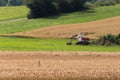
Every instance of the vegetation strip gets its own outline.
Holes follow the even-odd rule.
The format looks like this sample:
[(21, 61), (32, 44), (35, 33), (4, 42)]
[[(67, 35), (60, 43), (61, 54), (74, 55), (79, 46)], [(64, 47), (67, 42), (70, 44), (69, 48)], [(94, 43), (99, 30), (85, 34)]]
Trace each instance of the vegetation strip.
[(0, 50), (5, 51), (5, 50), (8, 51), (87, 51), (102, 52), (120, 52), (120, 46), (96, 46), (92, 45), (86, 46), (80, 46), (74, 45), (74, 43), (77, 41), (73, 41), (73, 46), (72, 44), (71, 46), (66, 45), (66, 41), (67, 43), (68, 39), (39, 39), (35, 38), (37, 39), (31, 38), (21, 38), (17, 37), (19, 38), (13, 37), (0, 37)]

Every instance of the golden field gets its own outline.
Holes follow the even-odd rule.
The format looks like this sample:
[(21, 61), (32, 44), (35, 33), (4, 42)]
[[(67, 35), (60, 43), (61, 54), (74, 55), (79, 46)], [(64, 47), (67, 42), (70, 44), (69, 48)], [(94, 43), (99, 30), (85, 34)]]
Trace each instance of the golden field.
[(1, 51), (0, 54), (0, 80), (119, 80), (120, 78), (120, 53), (118, 52), (114, 53), (116, 52), (107, 53), (109, 52), (23, 52), (5, 51)]

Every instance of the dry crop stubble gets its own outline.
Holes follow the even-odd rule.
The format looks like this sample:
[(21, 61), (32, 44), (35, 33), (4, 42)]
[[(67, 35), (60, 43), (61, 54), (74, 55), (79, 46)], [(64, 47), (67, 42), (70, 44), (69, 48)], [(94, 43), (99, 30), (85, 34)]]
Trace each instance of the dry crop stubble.
[[(30, 37), (45, 38), (66, 38), (70, 37), (70, 36), (75, 34), (80, 33), (84, 34), (84, 36), (88, 36), (87, 37), (95, 39), (100, 37), (101, 36), (106, 35), (104, 34), (108, 34), (110, 33), (115, 35), (120, 33), (120, 26), (119, 26), (120, 24), (119, 19), (120, 21), (120, 16), (116, 16), (118, 17), (114, 17), (100, 20), (93, 21), (89, 22), (74, 24), (61, 25), (48, 27), (43, 28), (39, 28), (28, 31), (15, 33), (11, 34), (5, 34), (2, 36), (25, 36)], [(114, 27), (114, 31), (113, 29)]]
[(102, 53), (90, 52), (0, 52), (0, 78), (4, 80), (26, 80), (38, 80), (42, 79), (51, 80), (82, 80), (80, 79), (86, 80), (84, 79), (90, 80), (94, 80), (92, 79), (99, 80), (113, 80), (120, 79), (120, 53), (108, 53), (100, 52)]

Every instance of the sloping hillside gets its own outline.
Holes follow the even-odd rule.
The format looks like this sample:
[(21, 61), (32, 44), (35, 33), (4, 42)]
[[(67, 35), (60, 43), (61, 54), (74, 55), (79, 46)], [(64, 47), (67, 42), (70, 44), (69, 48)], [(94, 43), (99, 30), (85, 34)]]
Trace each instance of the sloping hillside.
[(72, 24), (64, 25), (54, 26), (43, 28), (36, 29), (24, 32), (16, 33), (11, 35), (28, 36), (32, 37), (45, 38), (68, 38), (73, 35), (78, 33), (82, 33), (86, 36), (90, 37), (91, 38), (98, 38), (100, 36), (111, 33), (112, 34), (116, 34), (120, 33), (120, 16), (116, 17), (106, 19), (100, 20), (99, 20), (91, 22), (82, 23), (76, 24)]
[[(119, 16), (120, 14), (120, 5), (116, 5), (114, 6), (108, 6), (100, 7), (92, 9), (91, 9), (84, 11), (70, 13), (64, 14), (57, 16), (48, 17), (44, 18), (36, 19), (20, 19), (8, 20), (8, 19), (12, 19), (16, 17), (13, 17), (18, 14), (10, 8), (12, 8), (11, 6), (7, 11), (3, 10), (4, 13), (8, 13), (9, 12), (6, 12), (10, 10), (12, 14), (16, 14), (15, 15), (11, 15), (3, 14), (2, 17), (1, 17), (0, 16), (0, 20), (5, 20), (4, 21), (0, 21), (0, 34), (7, 34), (21, 32), (30, 30), (40, 28), (59, 25), (69, 24), (73, 24), (87, 22), (103, 19), (112, 17)], [(21, 12), (25, 11), (24, 10), (23, 8), (23, 11), (21, 11), (22, 6), (17, 8), (18, 12), (18, 13), (22, 18), (22, 14)], [(3, 19), (1, 18), (3, 17), (5, 18)], [(25, 13), (27, 11), (26, 9)], [(23, 7), (25, 8), (24, 5)], [(7, 18), (6, 20), (5, 17)], [(18, 15), (17, 17), (19, 17)]]

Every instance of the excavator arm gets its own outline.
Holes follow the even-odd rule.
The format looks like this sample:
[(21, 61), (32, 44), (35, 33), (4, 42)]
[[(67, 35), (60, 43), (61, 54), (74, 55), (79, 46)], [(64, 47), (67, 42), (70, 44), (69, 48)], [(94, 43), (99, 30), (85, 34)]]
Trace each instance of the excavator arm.
[(72, 39), (76, 37), (77, 36), (79, 35), (77, 34), (73, 35), (70, 39)]

